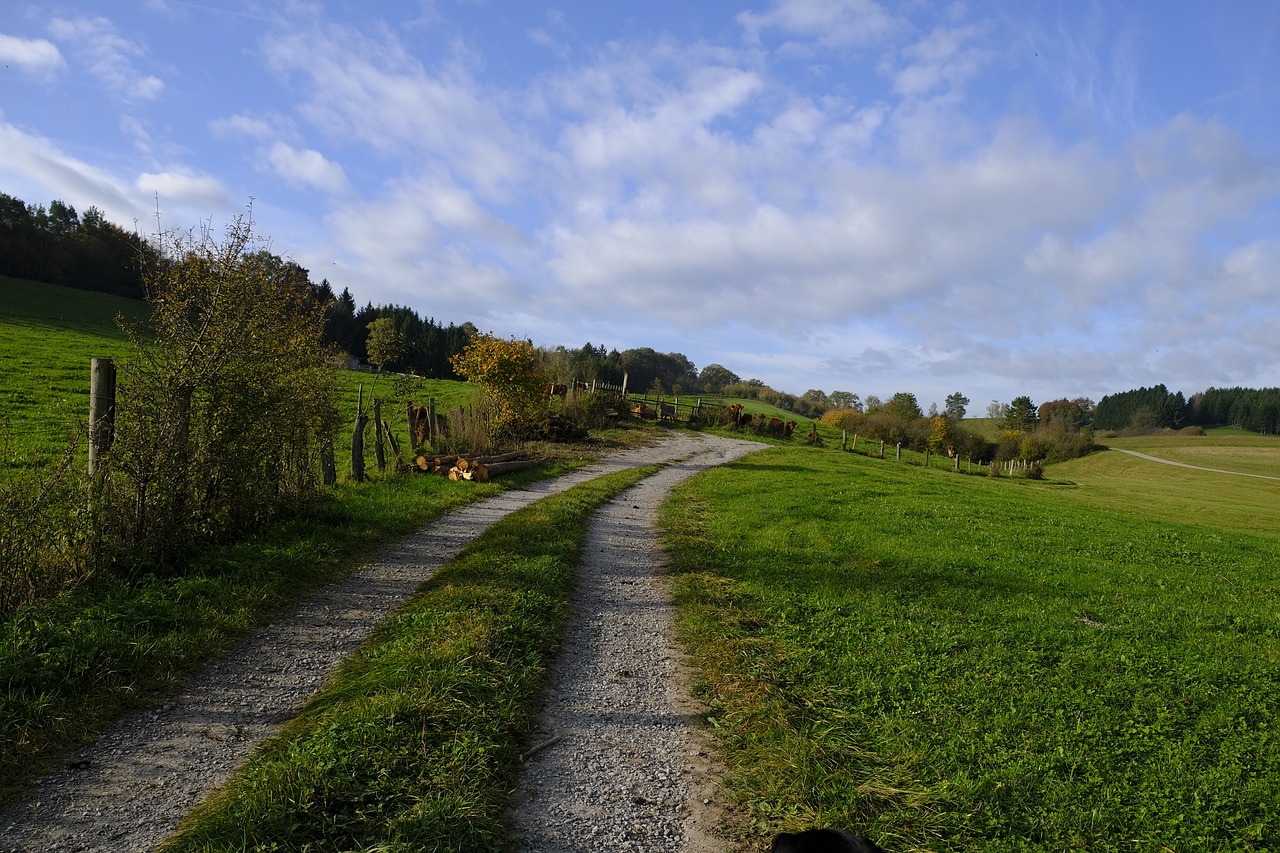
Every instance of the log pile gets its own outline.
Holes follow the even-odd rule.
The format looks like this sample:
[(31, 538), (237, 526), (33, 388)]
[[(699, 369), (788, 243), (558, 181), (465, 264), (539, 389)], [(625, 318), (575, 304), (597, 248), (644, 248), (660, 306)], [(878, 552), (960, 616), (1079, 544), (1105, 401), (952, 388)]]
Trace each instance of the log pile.
[(532, 467), (547, 461), (547, 458), (530, 458), (526, 451), (514, 451), (506, 454), (473, 456), (444, 456), (430, 457), (419, 455), (409, 466), (411, 470), (445, 476), (454, 481), (462, 481), (487, 482), (491, 477)]

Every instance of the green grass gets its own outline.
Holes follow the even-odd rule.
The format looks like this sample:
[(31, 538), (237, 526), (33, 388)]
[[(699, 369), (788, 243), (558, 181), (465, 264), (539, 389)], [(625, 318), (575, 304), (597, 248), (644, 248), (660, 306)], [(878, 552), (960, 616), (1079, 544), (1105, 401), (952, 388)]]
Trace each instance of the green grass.
[(171, 851), (335, 849), (441, 851), (503, 849), (504, 813), (523, 740), (536, 723), (536, 703), (551, 657), (567, 622), (582, 541), (594, 510), (658, 468), (651, 466), (597, 479), (508, 515), (427, 582), (406, 608), (383, 625), (362, 651), (344, 663), (334, 681), (248, 763), (222, 792), (195, 812), (165, 849)]
[[(1206, 538), (1226, 531), (1270, 537), (1280, 536), (1280, 503), (1274, 499), (1279, 483), (1269, 480), (1179, 468), (1112, 451), (1105, 451), (1048, 467), (1047, 476), (1055, 482), (1068, 483), (1075, 487), (1061, 490), (1063, 500), (1200, 529)], [(1156, 456), (1214, 468), (1262, 473), (1280, 470), (1280, 438), (1247, 435), (1238, 442), (1215, 443), (1213, 438), (1187, 437), (1159, 442), (1107, 439), (1109, 443)]]
[(200, 559), (182, 577), (102, 578), (58, 598), (27, 607), (4, 623), (0, 650), (0, 734), (0, 799), (14, 795), (44, 766), (92, 734), (125, 709), (152, 702), (177, 685), (182, 675), (228, 646), (247, 629), (268, 620), (310, 590), (359, 565), (380, 547), (458, 505), (499, 493), (510, 486), (569, 469), (558, 463), (488, 484), (455, 483), (433, 476), (408, 476), (337, 490), (308, 509), (236, 546), (219, 549)]
[(130, 351), (130, 344), (113, 319), (118, 315), (134, 320), (148, 313), (144, 302), (0, 276), (0, 378), (0, 466), (11, 468), (41, 467), (61, 455), (70, 439), (88, 419), (90, 366), (92, 357), (122, 357)]
[(1274, 725), (1280, 703), (1278, 538), (1173, 521), (1077, 497), (1086, 490), (1013, 479), (963, 477), (846, 454), (776, 448), (706, 474), (681, 487), (663, 510), (683, 642), (693, 656), (748, 837), (813, 824), (840, 825), (872, 834), (891, 850), (1265, 850), (1280, 846), (1280, 745)]
[(1148, 436), (1116, 437), (1101, 439), (1100, 443), (1113, 447), (1133, 450), (1173, 461), (1204, 467), (1280, 478), (1280, 436), (1251, 433), (1230, 428), (1208, 429), (1203, 437), (1175, 433), (1164, 433)]

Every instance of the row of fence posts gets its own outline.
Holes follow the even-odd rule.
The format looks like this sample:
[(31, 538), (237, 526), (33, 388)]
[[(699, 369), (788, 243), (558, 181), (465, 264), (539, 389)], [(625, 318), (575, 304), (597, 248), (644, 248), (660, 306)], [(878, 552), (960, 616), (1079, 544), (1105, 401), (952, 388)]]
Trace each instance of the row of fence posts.
[[(841, 450), (846, 451), (849, 445), (849, 434), (847, 430), (842, 430)], [(895, 457), (896, 461), (902, 461), (902, 442), (896, 442)], [(878, 457), (884, 460), (886, 442), (880, 439)], [(927, 448), (924, 452), (924, 460), (923, 467), (929, 468), (931, 453)], [(955, 472), (959, 472), (961, 460), (957, 453), (953, 458)], [(857, 452), (858, 434), (854, 433), (852, 444), (855, 453)], [(970, 457), (967, 461), (968, 471), (972, 470), (972, 460)]]
[[(113, 444), (116, 406), (116, 368), (112, 358), (91, 358), (88, 471), (92, 480), (97, 476), (103, 458)], [(370, 419), (364, 408), (362, 383), (358, 392), (357, 413), (352, 432), (351, 461), (352, 478), (359, 483), (365, 481), (364, 448), (364, 433)], [(399, 456), (399, 446), (388, 424), (381, 418), (381, 400), (375, 398), (372, 405), (372, 419), (377, 429), (374, 445), (376, 465), (379, 471), (385, 471), (386, 465), (385, 444), (390, 444), (393, 456)], [(416, 452), (419, 446), (419, 418), (426, 419), (425, 440), (434, 445), (438, 432), (434, 399), (430, 398), (424, 415), (419, 415), (414, 404), (408, 404), (408, 418), (410, 446)], [(335, 485), (337, 478), (332, 439), (321, 441), (321, 465), (323, 482), (327, 485)]]

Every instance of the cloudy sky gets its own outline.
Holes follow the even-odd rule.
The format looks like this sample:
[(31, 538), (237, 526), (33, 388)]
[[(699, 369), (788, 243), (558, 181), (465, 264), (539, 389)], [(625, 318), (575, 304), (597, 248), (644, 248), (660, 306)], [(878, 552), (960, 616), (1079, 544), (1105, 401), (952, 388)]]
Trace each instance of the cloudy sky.
[(271, 248), (364, 302), (402, 304), (443, 322), (464, 322), (546, 346), (592, 344), (685, 353), (699, 369), (713, 362), (795, 394), (814, 388), (880, 396), (911, 390), (925, 407), (959, 390), (977, 415), (991, 399), (1093, 397), (1161, 382), (1189, 394), (1214, 385), (1280, 385), (1280, 5), (1271, 0), (984, 0), (970, 4), (911, 0), (698, 0), (607, 3), (596, 0), (369, 0), (348, 3), (275, 0), (3, 0), (0, 12), (0, 191), (33, 202), (97, 206), (120, 225), (155, 231), (157, 207), (165, 227), (222, 226), (248, 205)]

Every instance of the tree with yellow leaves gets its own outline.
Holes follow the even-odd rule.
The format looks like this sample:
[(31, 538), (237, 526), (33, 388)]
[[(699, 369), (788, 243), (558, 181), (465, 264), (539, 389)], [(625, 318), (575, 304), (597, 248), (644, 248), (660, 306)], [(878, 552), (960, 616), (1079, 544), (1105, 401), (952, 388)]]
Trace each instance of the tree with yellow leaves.
[(535, 428), (546, 414), (547, 406), (543, 391), (547, 383), (547, 376), (539, 366), (532, 342), (498, 338), (491, 334), (475, 335), (463, 351), (450, 359), (454, 371), (466, 380), (480, 385), (484, 395), (494, 407), (495, 416), (489, 430), (491, 438), (516, 437), (527, 434)]

